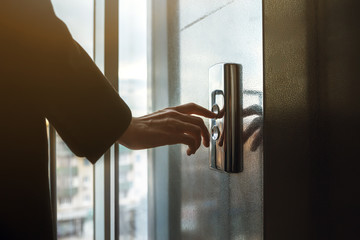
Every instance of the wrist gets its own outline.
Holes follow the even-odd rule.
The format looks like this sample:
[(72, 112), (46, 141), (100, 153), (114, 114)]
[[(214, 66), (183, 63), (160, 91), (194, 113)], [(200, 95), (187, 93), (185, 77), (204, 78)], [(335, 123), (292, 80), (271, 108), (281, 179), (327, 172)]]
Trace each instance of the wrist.
[(117, 142), (117, 143), (129, 148), (128, 144), (129, 140), (129, 138), (130, 138), (132, 134), (131, 133), (133, 126), (134, 122), (134, 118), (133, 116), (127, 128), (119, 138), (116, 142)]

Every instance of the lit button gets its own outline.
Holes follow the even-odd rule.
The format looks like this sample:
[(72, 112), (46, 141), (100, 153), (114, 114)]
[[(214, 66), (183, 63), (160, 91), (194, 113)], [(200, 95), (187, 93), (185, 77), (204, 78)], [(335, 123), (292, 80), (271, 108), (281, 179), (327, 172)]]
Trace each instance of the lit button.
[(216, 141), (217, 140), (218, 140), (220, 133), (220, 131), (218, 127), (217, 126), (213, 126), (211, 130), (212, 138), (212, 139)]
[(215, 103), (212, 107), (211, 111), (216, 114), (218, 115), (220, 111), (220, 109), (218, 105), (216, 104)]

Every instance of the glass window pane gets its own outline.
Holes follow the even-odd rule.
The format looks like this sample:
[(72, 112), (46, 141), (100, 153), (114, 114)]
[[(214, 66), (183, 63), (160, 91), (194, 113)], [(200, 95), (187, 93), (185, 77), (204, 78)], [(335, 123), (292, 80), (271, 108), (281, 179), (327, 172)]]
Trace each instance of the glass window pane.
[[(93, 166), (87, 159), (76, 157), (68, 148), (57, 134), (56, 146), (57, 190), (57, 231), (58, 239), (63, 240), (87, 240), (93, 238)], [(94, 4), (93, 0), (52, 0), (56, 15), (66, 23), (72, 35), (87, 52), (91, 56), (93, 56), (93, 10)]]
[[(132, 110), (133, 116), (140, 116), (146, 114), (148, 105), (147, 98), (147, 0), (119, 0), (119, 88), (120, 96), (125, 100)], [(147, 239), (147, 158), (147, 151), (132, 151), (120, 146), (119, 180), (120, 218), (120, 240), (135, 239)]]

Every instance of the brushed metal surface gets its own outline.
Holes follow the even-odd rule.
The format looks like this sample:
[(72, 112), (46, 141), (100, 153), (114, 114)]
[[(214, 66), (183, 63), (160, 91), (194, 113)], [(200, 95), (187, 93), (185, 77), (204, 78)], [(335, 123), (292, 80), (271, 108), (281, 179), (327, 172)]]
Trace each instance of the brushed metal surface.
[[(209, 106), (212, 106), (212, 112), (218, 112), (219, 116), (218, 118), (209, 120), (210, 127), (212, 130), (212, 137), (210, 144), (209, 167), (213, 169), (230, 173), (237, 173), (243, 171), (243, 148), (242, 137), (243, 121), (242, 117), (243, 103), (242, 98), (243, 94), (242, 87), (242, 68), (240, 64), (230, 63), (219, 63), (209, 68), (209, 91), (210, 99)], [(220, 109), (219, 105), (223, 106)]]
[[(187, 21), (192, 23), (185, 28), (180, 23), (186, 21), (184, 12), (189, 11), (189, 5), (182, 1), (168, 1), (168, 25), (167, 30), (168, 40), (168, 70), (170, 105), (183, 104), (189, 102), (194, 102), (210, 109), (209, 102), (209, 82), (208, 75), (209, 67), (220, 62), (241, 63), (243, 70), (243, 78), (244, 98), (243, 103), (245, 107), (255, 104), (262, 105), (263, 68), (262, 49), (262, 2), (258, 0), (254, 1), (246, 0), (224, 1), (224, 6), (219, 6), (215, 1), (201, 0), (191, 5), (192, 13), (199, 15), (190, 17), (199, 21)], [(195, 155), (187, 156), (185, 146), (170, 146), (169, 151), (168, 167), (169, 175), (167, 193), (169, 214), (167, 219), (169, 228), (168, 239), (204, 239), (208, 240), (217, 239), (247, 239), (254, 240), (263, 239), (263, 162), (262, 158), (263, 154), (261, 145), (256, 152), (250, 152), (250, 144), (246, 143), (243, 147), (244, 161), (244, 171), (240, 174), (230, 174), (209, 170), (209, 149), (201, 146)], [(244, 128), (251, 122), (251, 118), (244, 118)], [(203, 120), (210, 130), (208, 119)]]

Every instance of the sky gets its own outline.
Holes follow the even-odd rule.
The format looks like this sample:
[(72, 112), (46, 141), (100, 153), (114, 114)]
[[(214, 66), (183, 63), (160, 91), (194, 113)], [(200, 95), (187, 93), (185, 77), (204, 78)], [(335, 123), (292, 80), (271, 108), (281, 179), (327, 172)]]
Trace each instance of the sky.
[(93, 0), (52, 0), (55, 12), (58, 17), (65, 22), (69, 29), (73, 37), (87, 52), (91, 56), (93, 56), (93, 25), (94, 17), (93, 19), (94, 8), (94, 4)]

